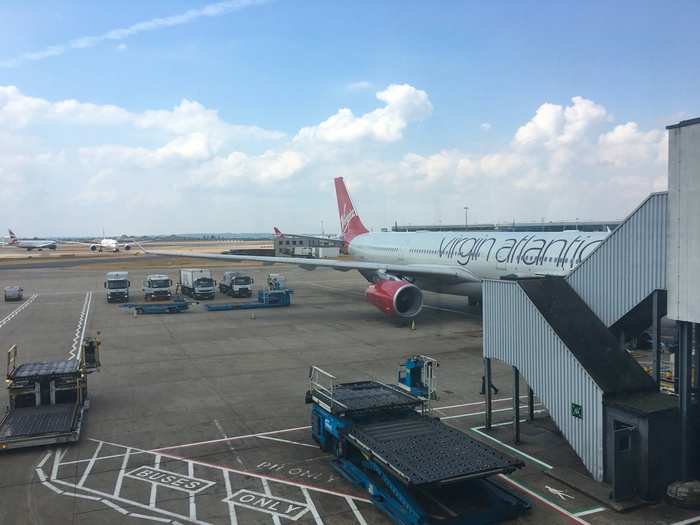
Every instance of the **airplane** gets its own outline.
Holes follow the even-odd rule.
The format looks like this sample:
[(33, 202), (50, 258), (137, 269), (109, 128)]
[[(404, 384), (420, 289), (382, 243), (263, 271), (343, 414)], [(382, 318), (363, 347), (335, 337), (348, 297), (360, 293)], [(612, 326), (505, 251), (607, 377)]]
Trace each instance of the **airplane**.
[(290, 264), (309, 270), (326, 267), (341, 271), (357, 270), (370, 283), (366, 291), (366, 300), (390, 317), (409, 319), (415, 318), (423, 308), (423, 290), (468, 297), (469, 302), (478, 303), (481, 299), (481, 282), (486, 279), (496, 279), (512, 277), (562, 276), (567, 274), (589, 255), (608, 236), (610, 232), (583, 232), (570, 230), (559, 232), (474, 232), (466, 231), (444, 232), (370, 232), (364, 225), (353, 205), (342, 177), (334, 179), (344, 251), (354, 260), (307, 259), (309, 258), (208, 254), (142, 250), (148, 254), (158, 255)]
[(3, 244), (7, 246), (11, 246), (24, 249), (28, 251), (35, 250), (41, 250), (45, 249), (56, 250), (57, 246), (57, 242), (53, 240), (18, 239), (12, 230), (8, 228), (9, 238), (9, 242)]
[(76, 241), (62, 241), (69, 244), (76, 244), (88, 246), (91, 251), (103, 252), (104, 251), (119, 252), (121, 247), (122, 248), (127, 251), (131, 250), (131, 244), (127, 243), (121, 243), (115, 239), (106, 238), (103, 230), (103, 238), (92, 243), (88, 243)]

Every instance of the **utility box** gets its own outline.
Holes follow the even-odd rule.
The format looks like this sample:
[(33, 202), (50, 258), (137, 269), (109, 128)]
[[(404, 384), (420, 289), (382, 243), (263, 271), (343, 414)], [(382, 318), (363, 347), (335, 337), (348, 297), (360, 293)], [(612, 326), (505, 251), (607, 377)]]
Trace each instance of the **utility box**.
[(337, 258), (340, 254), (340, 248), (333, 246), (335, 247), (313, 247), (313, 256), (316, 258)]
[(613, 500), (629, 500), (636, 497), (646, 500), (656, 500), (664, 496), (667, 485), (677, 479), (680, 472), (680, 459), (678, 453), (680, 445), (680, 416), (676, 398), (657, 392), (643, 392), (614, 397), (608, 400), (605, 407), (606, 451), (606, 479), (613, 487)]
[(667, 278), (668, 300), (668, 317), (675, 320), (700, 323), (700, 276), (697, 271), (700, 266), (700, 213), (700, 138), (700, 117), (668, 126), (669, 140), (668, 237), (667, 249), (668, 253)]

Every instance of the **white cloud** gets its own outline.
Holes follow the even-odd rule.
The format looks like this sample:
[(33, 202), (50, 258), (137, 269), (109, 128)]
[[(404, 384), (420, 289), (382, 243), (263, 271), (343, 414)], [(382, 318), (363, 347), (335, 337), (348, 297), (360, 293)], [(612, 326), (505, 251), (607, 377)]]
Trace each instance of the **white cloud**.
[(492, 124), (488, 122), (484, 122), (480, 124), (480, 129), (485, 132), (489, 132), (491, 130), (492, 126)]
[[(86, 217), (102, 219), (108, 229), (130, 232), (229, 230), (266, 231), (273, 221), (291, 230), (313, 231), (321, 217), (330, 226), (336, 217), (331, 178), (345, 176), (365, 222), (376, 227), (398, 222), (462, 221), (464, 205), (470, 205), (470, 218), (486, 221), (589, 218), (608, 219), (621, 217), (650, 192), (664, 187), (666, 135), (662, 130), (643, 130), (635, 122), (613, 125), (606, 107), (581, 97), (574, 97), (569, 105), (542, 103), (529, 121), (514, 129), (512, 138), (493, 150), (477, 152), (454, 148), (419, 151), (402, 148), (399, 142), (410, 125), (429, 116), (433, 108), (427, 93), (407, 84), (393, 84), (378, 92), (379, 108), (359, 115), (344, 107), (318, 124), (302, 128), (290, 139), (278, 132), (231, 123), (197, 101), (185, 99), (173, 108), (133, 112), (117, 106), (72, 100), (52, 101), (26, 95), (13, 86), (0, 87), (0, 185), (3, 189), (3, 211), (22, 225), (25, 235), (94, 234)], [(43, 214), (32, 213), (40, 205)]]
[(617, 167), (625, 167), (642, 163), (665, 163), (667, 155), (667, 135), (658, 129), (645, 132), (640, 131), (637, 123), (632, 122), (617, 126), (610, 132), (603, 134), (599, 137), (599, 153), (601, 161)]
[(353, 82), (346, 86), (349, 91), (360, 91), (372, 89), (373, 85), (371, 82), (365, 80), (361, 81)]
[(337, 113), (318, 125), (302, 128), (294, 139), (298, 142), (310, 142), (347, 143), (368, 139), (384, 142), (394, 142), (402, 138), (403, 132), (410, 122), (419, 121), (428, 116), (432, 111), (432, 105), (426, 92), (406, 84), (393, 84), (376, 94), (378, 100), (385, 102), (385, 106), (358, 117), (348, 108), (341, 108)]
[(116, 46), (115, 47), (116, 50), (121, 52), (126, 51), (128, 47), (127, 44), (123, 43), (121, 43)]
[(71, 50), (90, 48), (107, 41), (119, 41), (141, 33), (187, 24), (205, 17), (217, 17), (248, 7), (266, 3), (267, 0), (230, 0), (207, 5), (201, 8), (191, 9), (182, 13), (170, 16), (156, 18), (136, 23), (123, 28), (117, 28), (98, 35), (78, 37), (64, 44), (50, 46), (45, 49), (21, 54), (11, 58), (0, 61), (0, 67), (5, 68), (17, 67), (26, 62), (42, 60), (51, 57), (61, 55)]
[(115, 105), (100, 105), (72, 100), (65, 100), (54, 102), (39, 98), (24, 95), (14, 86), (0, 86), (0, 126), (12, 128), (23, 128), (33, 124), (54, 121), (64, 125), (83, 125), (106, 126), (127, 125), (145, 129), (160, 130), (172, 135), (179, 135), (197, 132), (206, 134), (214, 144), (221, 145), (224, 141), (245, 138), (264, 140), (278, 140), (284, 137), (284, 133), (253, 126), (227, 123), (220, 118), (217, 111), (205, 107), (198, 102), (185, 99), (177, 106), (171, 110), (150, 110), (140, 113), (134, 113)]

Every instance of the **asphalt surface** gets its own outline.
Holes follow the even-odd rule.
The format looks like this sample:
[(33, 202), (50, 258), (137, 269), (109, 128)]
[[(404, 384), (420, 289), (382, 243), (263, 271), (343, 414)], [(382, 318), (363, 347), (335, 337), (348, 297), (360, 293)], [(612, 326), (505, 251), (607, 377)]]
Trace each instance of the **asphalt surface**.
[[(12, 283), (23, 285), (28, 303), (0, 303), (0, 350), (18, 344), (20, 362), (61, 359), (74, 353), (82, 335), (102, 334), (102, 370), (88, 378), (91, 404), (79, 443), (0, 452), (0, 524), (100, 523), (215, 523), (388, 524), (389, 520), (367, 501), (367, 495), (341, 478), (310, 438), (308, 406), (303, 403), (309, 365), (317, 365), (344, 380), (375, 378), (394, 383), (398, 366), (410, 354), (427, 354), (439, 359), (438, 380), (440, 399), (432, 404), (443, 421), (476, 437), (495, 443), (472, 429), (483, 425), (481, 333), (479, 313), (457, 297), (426, 294), (427, 307), (413, 328), (389, 320), (363, 300), (365, 281), (355, 273), (275, 267), (295, 290), (293, 307), (248, 311), (206, 312), (199, 304), (183, 314), (133, 316), (129, 311), (104, 301), (103, 270), (37, 267), (0, 271), (0, 287)], [(582, 469), (579, 461), (548, 423), (545, 413), (539, 411), (534, 422), (525, 424), (530, 441), (510, 453), (527, 452), (525, 469), (497, 482), (533, 499), (533, 509), (518, 521), (522, 523), (672, 523), (694, 515), (661, 504), (620, 515), (545, 475), (541, 462)], [(511, 399), (509, 367), (495, 365), (495, 423), (504, 423), (493, 436), (508, 446)], [(130, 271), (133, 301), (141, 301), (140, 283), (147, 271)], [(255, 268), (256, 288), (265, 281), (266, 270)], [(175, 271), (148, 269), (148, 273), (168, 272), (175, 281)], [(217, 303), (242, 300), (216, 298)], [(6, 404), (6, 394), (0, 392), (0, 403)]]

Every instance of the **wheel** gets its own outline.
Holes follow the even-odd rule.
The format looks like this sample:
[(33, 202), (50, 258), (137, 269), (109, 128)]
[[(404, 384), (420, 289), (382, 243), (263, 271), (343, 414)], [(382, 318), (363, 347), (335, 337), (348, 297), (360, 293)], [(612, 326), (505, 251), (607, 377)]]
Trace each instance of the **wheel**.
[(143, 314), (144, 312), (143, 308), (136, 308), (136, 310), (135, 310), (137, 314)]

